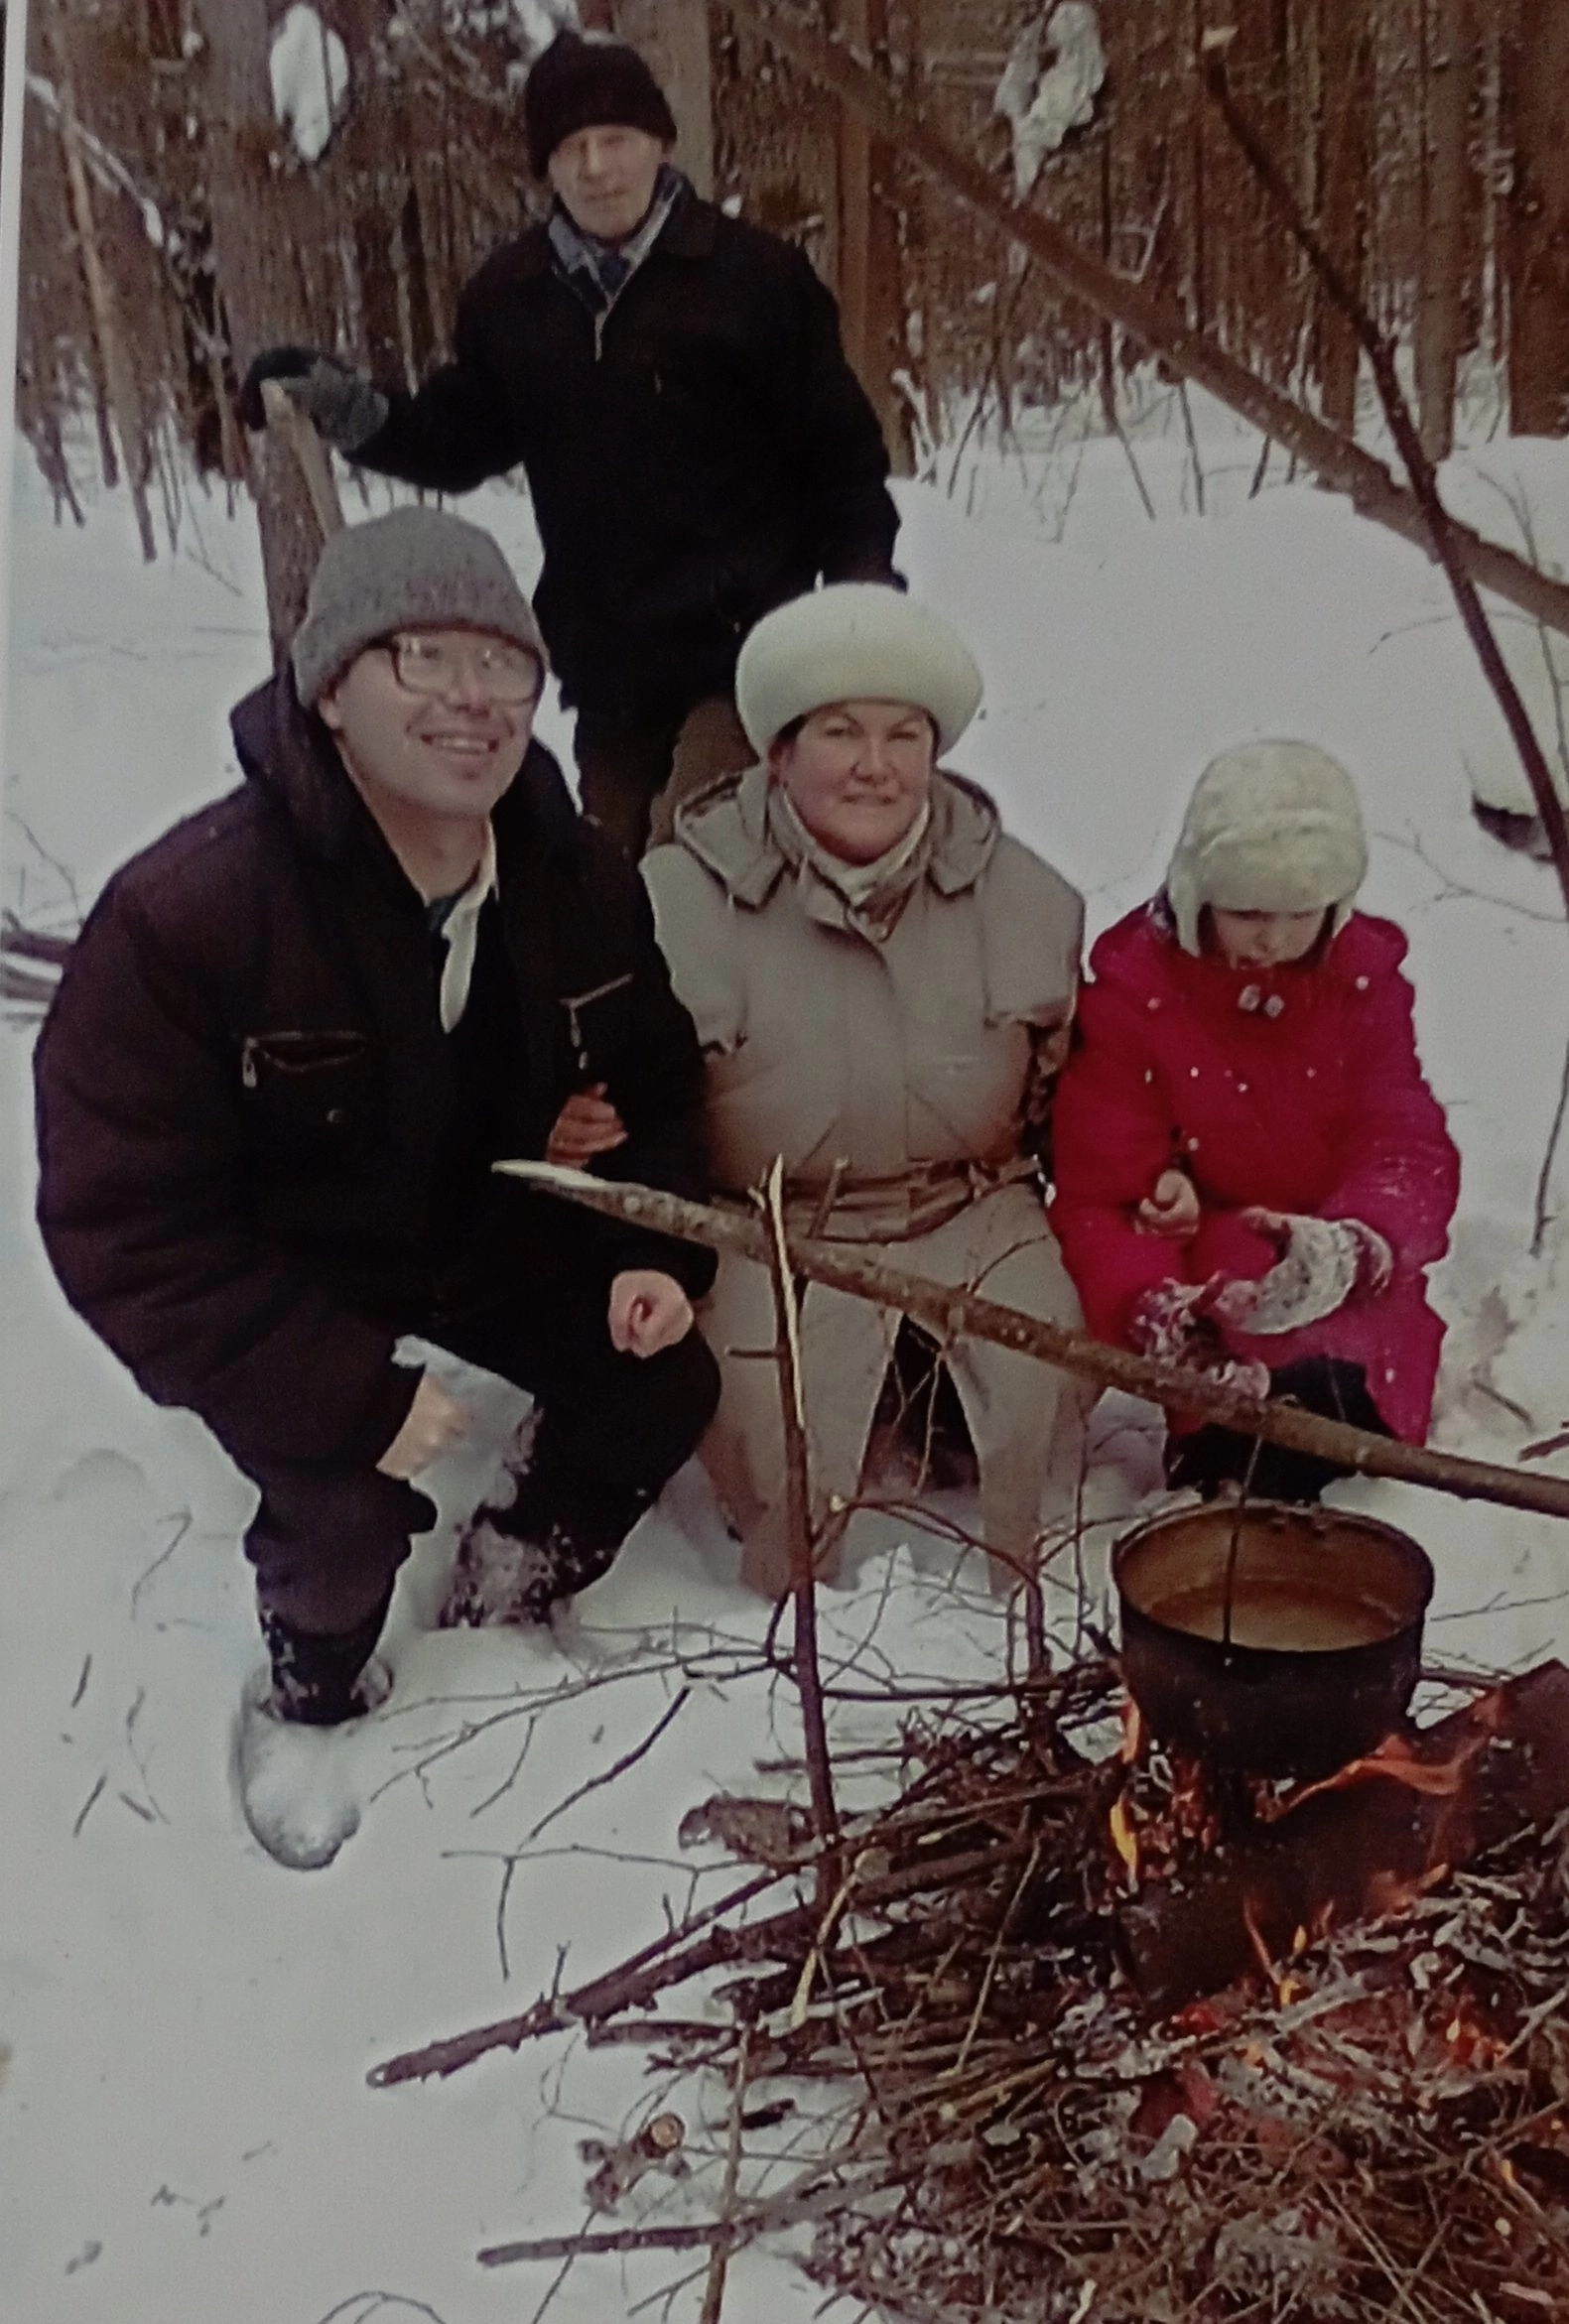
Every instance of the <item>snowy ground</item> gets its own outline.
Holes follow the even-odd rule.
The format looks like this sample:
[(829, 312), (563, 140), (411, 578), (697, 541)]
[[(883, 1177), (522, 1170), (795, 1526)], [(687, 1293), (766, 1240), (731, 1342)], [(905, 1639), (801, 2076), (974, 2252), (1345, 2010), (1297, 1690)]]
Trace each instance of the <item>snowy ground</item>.
[[(6, 1777), (0, 1808), (0, 2314), (32, 2324), (319, 2324), (418, 2317), (458, 2324), (531, 2318), (551, 2270), (477, 2268), (482, 2244), (583, 2223), (581, 2136), (637, 2121), (656, 2096), (631, 2053), (553, 2042), (426, 2088), (370, 2092), (364, 2070), (390, 2052), (523, 2006), (559, 1970), (573, 1983), (628, 1953), (714, 1880), (715, 1857), (678, 1848), (682, 1814), (719, 1787), (759, 1788), (754, 1763), (800, 1750), (790, 1700), (745, 1671), (763, 1629), (701, 1485), (685, 1477), (590, 1598), (567, 1658), (511, 1636), (424, 1632), (455, 1516), (476, 1495), (519, 1401), (491, 1385), (474, 1446), (440, 1475), (447, 1524), (412, 1567), (391, 1633), (397, 1695), (363, 1743), (367, 1826), (327, 1873), (286, 1874), (244, 1838), (226, 1772), (232, 1707), (255, 1650), (237, 1538), (246, 1496), (196, 1422), (152, 1411), (61, 1305), (31, 1236), (26, 1027), (0, 1028), (0, 1270), (6, 1328), (0, 1347), (0, 1702)], [(1343, 755), (1360, 776), (1376, 839), (1368, 901), (1409, 927), (1425, 1056), (1466, 1157), (1461, 1221), (1437, 1290), (1452, 1327), (1438, 1439), (1503, 1461), (1569, 1419), (1569, 1333), (1553, 1276), (1569, 1237), (1526, 1255), (1569, 1024), (1564, 932), (1547, 870), (1501, 851), (1470, 821), (1463, 761), (1504, 747), (1437, 579), (1419, 557), (1307, 485), (1247, 492), (1257, 448), (1219, 422), (1203, 429), (1206, 514), (1178, 433), (1137, 444), (1152, 523), (1114, 443), (937, 465), (943, 485), (905, 487), (904, 565), (978, 646), (989, 697), (959, 763), (996, 789), (1011, 823), (1086, 888), (1096, 929), (1154, 887), (1191, 780), (1213, 750), (1251, 734), (1302, 733)], [(196, 496), (174, 557), (144, 571), (122, 506), (94, 505), (86, 532), (56, 529), (33, 469), (18, 471), (3, 899), (41, 923), (233, 773), (223, 714), (266, 658), (253, 531)], [(1440, 1567), (1431, 1648), (1446, 1659), (1514, 1667), (1569, 1646), (1569, 1531), (1395, 1486), (1342, 1489), (1421, 1535)], [(831, 1664), (842, 1677), (993, 1672), (1007, 1643), (977, 1577), (885, 1526), (826, 1613)], [(1449, 478), (1462, 513), (1513, 539), (1509, 495), (1527, 506), (1543, 553), (1569, 563), (1569, 446), (1496, 444)], [(1081, 1580), (1097, 1602), (1107, 1539), (1154, 1479), (1148, 1418), (1130, 1404), (1102, 1414)], [(552, 2303), (558, 2324), (650, 2313), (691, 2259), (581, 2262)], [(769, 2324), (813, 2313), (819, 2296), (776, 2251), (736, 2262), (727, 2312)], [(527, 502), (495, 487), (468, 503), (533, 571)], [(625, 2214), (706, 2215), (713, 2187), (659, 2183)], [(686, 1685), (690, 1693), (645, 1756), (613, 1783), (568, 1800), (646, 1737)], [(683, 2092), (694, 2147), (714, 2146), (723, 2093)], [(887, 1714), (847, 1704), (836, 1717), (848, 1741)], [(1054, 1610), (1068, 1620), (1080, 1579), (1066, 1558)], [(698, 2313), (695, 2285), (669, 2305), (676, 2324)]]

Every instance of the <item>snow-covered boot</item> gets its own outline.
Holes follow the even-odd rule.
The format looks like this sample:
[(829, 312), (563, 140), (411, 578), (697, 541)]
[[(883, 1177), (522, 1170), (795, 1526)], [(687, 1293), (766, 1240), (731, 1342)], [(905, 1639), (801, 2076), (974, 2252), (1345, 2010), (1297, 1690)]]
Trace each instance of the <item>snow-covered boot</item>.
[(350, 1634), (328, 1637), (299, 1632), (264, 1613), (262, 1619), (271, 1662), (244, 1689), (235, 1739), (235, 1785), (248, 1829), (270, 1856), (289, 1869), (319, 1869), (330, 1863), (358, 1826), (362, 1809), (353, 1763), (364, 1719), (387, 1699), (392, 1683), (385, 1665), (370, 1655), (386, 1613), (383, 1607)]
[(624, 1538), (654, 1497), (647, 1490), (621, 1494), (592, 1509), (565, 1507), (536, 1474), (523, 1476), (511, 1505), (486, 1504), (476, 1511), (460, 1538), (452, 1582), (439, 1619), (441, 1627), (547, 1624), (556, 1607), (601, 1577), (612, 1566)]

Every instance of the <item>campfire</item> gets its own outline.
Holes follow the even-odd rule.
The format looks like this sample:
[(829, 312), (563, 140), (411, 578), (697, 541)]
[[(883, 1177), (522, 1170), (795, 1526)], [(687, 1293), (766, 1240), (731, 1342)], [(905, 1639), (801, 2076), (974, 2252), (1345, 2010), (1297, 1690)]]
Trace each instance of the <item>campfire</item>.
[[(1021, 1682), (1003, 1719), (953, 1705), (911, 1721), (887, 1750), (885, 1803), (818, 1839), (808, 1818), (778, 1801), (716, 1800), (689, 1819), (683, 1837), (719, 1838), (756, 1872), (734, 1895), (589, 1987), (544, 1999), (522, 2017), (388, 2063), (375, 2081), (450, 2070), (484, 2048), (577, 2024), (594, 2041), (640, 2042), (666, 2076), (721, 2076), (731, 2085), (729, 2161), (712, 2222), (605, 2229), (491, 2249), (487, 2263), (706, 2242), (718, 2256), (766, 2231), (811, 2223), (807, 2269), (825, 2286), (912, 2324), (1174, 2324), (1190, 2319), (1504, 2324), (1569, 2314), (1569, 1670), (1554, 1661), (1502, 1685), (1449, 1681), (1454, 1709), (1416, 1724), (1402, 1708), (1332, 1766), (1315, 1732), (1287, 1755), (1313, 1771), (1248, 1764), (1254, 1748), (1191, 1750), (1192, 1735), (1256, 1736), (1252, 1704), (1162, 1695), (1127, 1642), (1121, 1664), (1090, 1659)], [(650, 2014), (660, 1994), (707, 1980), (707, 2013)], [(789, 2168), (746, 2140), (790, 2115)]]

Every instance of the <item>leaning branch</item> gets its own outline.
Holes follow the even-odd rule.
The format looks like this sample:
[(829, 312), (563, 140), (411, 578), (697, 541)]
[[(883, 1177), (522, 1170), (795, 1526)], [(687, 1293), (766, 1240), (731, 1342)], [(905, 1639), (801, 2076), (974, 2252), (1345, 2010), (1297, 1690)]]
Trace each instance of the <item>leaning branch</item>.
[[(1292, 1450), (1317, 1455), (1355, 1473), (1390, 1478), (1467, 1498), (1569, 1518), (1569, 1480), (1524, 1476), (1504, 1468), (1383, 1437), (1277, 1402), (1242, 1395), (1172, 1363), (1158, 1363), (977, 1295), (892, 1268), (842, 1241), (792, 1236), (788, 1248), (794, 1273), (905, 1313), (947, 1345), (965, 1336), (1023, 1353), (1108, 1387), (1115, 1387), (1171, 1410), (1214, 1421)], [(688, 1201), (651, 1188), (609, 1182), (542, 1162), (501, 1162), (496, 1169), (617, 1220), (768, 1265), (768, 1241), (762, 1226), (742, 1212)]]
[[(1349, 495), (1358, 511), (1431, 556), (1434, 550), (1427, 518), (1415, 494), (1399, 485), (1382, 462), (1259, 378), (1137, 281), (1104, 264), (1026, 200), (1013, 200), (988, 171), (936, 127), (913, 95), (892, 85), (840, 42), (824, 36), (790, 0), (741, 0), (764, 39), (924, 168), (975, 213), (1004, 230), (1062, 288), (1291, 452), (1327, 485)], [(1468, 528), (1451, 524), (1456, 553), (1473, 579), (1555, 630), (1569, 634), (1569, 586)]]

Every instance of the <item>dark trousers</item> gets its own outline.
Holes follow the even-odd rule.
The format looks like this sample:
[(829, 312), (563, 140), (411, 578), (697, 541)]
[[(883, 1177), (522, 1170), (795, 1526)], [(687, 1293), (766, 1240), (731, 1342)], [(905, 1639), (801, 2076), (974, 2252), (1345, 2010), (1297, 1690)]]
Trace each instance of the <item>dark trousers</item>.
[[(1327, 1459), (1264, 1442), (1213, 1423), (1186, 1434), (1174, 1433), (1167, 1438), (1165, 1467), (1168, 1485), (1194, 1486), (1208, 1497), (1227, 1482), (1242, 1485), (1250, 1497), (1300, 1503), (1316, 1500), (1327, 1484), (1351, 1472)], [(1363, 1365), (1336, 1357), (1315, 1355), (1270, 1372), (1270, 1397), (1291, 1401), (1303, 1409), (1386, 1437), (1392, 1433), (1372, 1398)]]
[(722, 774), (743, 771), (755, 758), (730, 700), (717, 696), (701, 700), (683, 718), (634, 722), (609, 719), (587, 710), (578, 713), (574, 744), (583, 810), (636, 862), (647, 847), (672, 839), (674, 813), (684, 800)]
[[(506, 1272), (484, 1288), (471, 1268), (467, 1291), (421, 1328), (428, 1340), (527, 1390), (540, 1405), (530, 1464), (532, 1497), (546, 1518), (600, 1540), (618, 1541), (697, 1446), (719, 1396), (718, 1366), (696, 1328), (674, 1347), (646, 1359), (614, 1351), (606, 1327), (609, 1271), (569, 1231), (534, 1251), (524, 1281)], [(261, 1504), (246, 1537), (264, 1625), (338, 1637), (357, 1630), (386, 1606), (396, 1571), (410, 1552), (410, 1536), (433, 1526), (437, 1508), (419, 1488), (364, 1466), (259, 1464), (240, 1463), (261, 1491)]]

